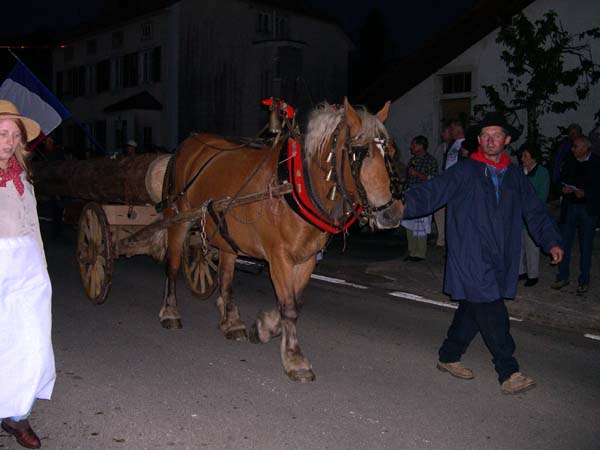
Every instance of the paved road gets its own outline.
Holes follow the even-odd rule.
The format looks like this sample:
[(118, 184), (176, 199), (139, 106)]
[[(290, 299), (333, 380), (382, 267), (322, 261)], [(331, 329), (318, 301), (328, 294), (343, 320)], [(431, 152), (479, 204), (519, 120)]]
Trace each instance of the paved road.
[[(157, 316), (162, 293), (163, 268), (147, 257), (118, 260), (111, 294), (105, 306), (93, 306), (85, 300), (73, 257), (74, 243), (66, 238), (48, 243), (47, 254), (54, 286), (54, 344), (59, 375), (52, 402), (38, 402), (32, 417), (46, 450), (222, 449), (227, 450), (378, 450), (480, 450), (484, 449), (561, 450), (600, 450), (600, 345), (595, 341), (514, 323), (514, 333), (523, 370), (540, 381), (538, 388), (521, 396), (501, 395), (488, 354), (480, 339), (475, 340), (464, 361), (477, 372), (475, 381), (459, 381), (435, 370), (436, 350), (450, 321), (450, 311), (393, 298), (375, 290), (360, 290), (313, 280), (306, 294), (307, 303), (301, 317), (299, 331), (303, 350), (311, 359), (318, 377), (315, 383), (304, 385), (287, 381), (279, 361), (278, 341), (263, 345), (225, 341), (216, 328), (217, 314), (212, 300), (205, 302), (194, 300), (180, 283), (180, 298), (185, 328), (180, 331), (161, 330)], [(249, 323), (259, 309), (269, 307), (273, 301), (272, 288), (266, 276), (238, 273), (235, 288), (243, 316)], [(14, 440), (0, 433), (0, 448), (14, 448)]]

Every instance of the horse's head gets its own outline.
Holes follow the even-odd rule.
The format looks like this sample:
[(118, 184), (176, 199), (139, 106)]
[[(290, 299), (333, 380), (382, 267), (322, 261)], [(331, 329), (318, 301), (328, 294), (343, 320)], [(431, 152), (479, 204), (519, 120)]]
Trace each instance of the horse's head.
[(387, 118), (391, 102), (386, 102), (382, 109), (374, 116), (363, 110), (356, 111), (345, 98), (344, 103), (344, 114), (348, 130), (346, 146), (349, 156), (352, 175), (360, 197), (360, 201), (372, 225), (382, 229), (398, 227), (402, 218), (404, 208), (402, 202), (393, 199), (391, 188), (391, 159), (394, 150), (391, 144), (388, 132), (383, 124)]

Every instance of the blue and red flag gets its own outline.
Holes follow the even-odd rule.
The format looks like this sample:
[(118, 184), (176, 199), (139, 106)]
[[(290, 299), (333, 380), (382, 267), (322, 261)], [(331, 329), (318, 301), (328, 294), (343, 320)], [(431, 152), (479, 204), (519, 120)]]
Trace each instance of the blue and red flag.
[(8, 100), (15, 104), (22, 115), (29, 117), (37, 121), (40, 125), (42, 132), (40, 136), (36, 141), (39, 142), (43, 137), (48, 135), (64, 120), (72, 115), (66, 108), (56, 97), (28, 68), (23, 62), (19, 60), (0, 87), (0, 99)]

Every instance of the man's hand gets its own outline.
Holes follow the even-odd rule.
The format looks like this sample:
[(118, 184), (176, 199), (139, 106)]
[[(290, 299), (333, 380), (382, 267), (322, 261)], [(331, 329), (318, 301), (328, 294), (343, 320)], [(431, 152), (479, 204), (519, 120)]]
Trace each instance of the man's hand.
[(551, 260), (551, 264), (555, 265), (560, 263), (562, 261), (564, 252), (562, 248), (558, 246), (555, 246), (550, 249)]

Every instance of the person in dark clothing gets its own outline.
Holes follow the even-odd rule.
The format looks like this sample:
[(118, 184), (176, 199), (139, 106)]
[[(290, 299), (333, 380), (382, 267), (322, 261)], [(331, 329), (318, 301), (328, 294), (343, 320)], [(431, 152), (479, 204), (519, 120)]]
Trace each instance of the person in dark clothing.
[(543, 249), (551, 254), (553, 265), (561, 261), (563, 253), (560, 243), (560, 234), (554, 221), (520, 168), (511, 163), (505, 149), (516, 132), (500, 113), (488, 113), (479, 124), (478, 140), (480, 147), (469, 159), (453, 166), (441, 175), (408, 191), (405, 198), (405, 217), (410, 218), (424, 216), (444, 205), (447, 209), (447, 260), (444, 284), (444, 289), (459, 305), (444, 342), (439, 350), (438, 368), (462, 379), (474, 378), (473, 372), (462, 365), (460, 359), (475, 336), (479, 331), (492, 355), (502, 392), (511, 395), (535, 386), (535, 380), (520, 373), (517, 361), (514, 357), (515, 343), (510, 333), (509, 318), (504, 300), (514, 298), (516, 293), (521, 242), (521, 226), (524, 219), (532, 236)]
[(589, 287), (593, 242), (600, 209), (600, 158), (591, 152), (591, 142), (585, 135), (575, 138), (572, 148), (572, 158), (568, 158), (561, 173), (562, 190), (561, 215), (561, 228), (565, 252), (564, 258), (560, 265), (556, 281), (550, 286), (554, 289), (561, 289), (569, 284), (569, 270), (571, 251), (577, 228), (579, 230), (580, 252), (580, 272), (578, 283), (577, 294), (581, 295), (587, 292)]

